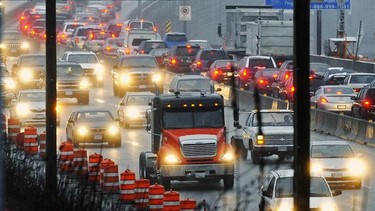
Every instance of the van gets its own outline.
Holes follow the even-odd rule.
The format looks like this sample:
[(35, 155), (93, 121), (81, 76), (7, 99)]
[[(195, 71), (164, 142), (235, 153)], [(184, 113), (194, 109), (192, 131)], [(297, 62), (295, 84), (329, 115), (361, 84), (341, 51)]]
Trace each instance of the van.
[(121, 33), (120, 31), (120, 36), (124, 36), (128, 31), (133, 30), (144, 30), (157, 32), (156, 28), (153, 23), (154, 22), (149, 21), (145, 21), (142, 19), (140, 20), (129, 20), (125, 21), (123, 25), (122, 26)]
[(125, 47), (118, 51), (118, 56), (120, 57), (124, 55), (135, 54), (141, 42), (147, 40), (161, 40), (161, 37), (159, 33), (152, 31), (145, 30), (139, 29), (133, 29), (124, 34), (123, 39), (124, 37), (124, 41), (123, 46)]
[(185, 33), (175, 32), (169, 32), (171, 33), (166, 33), (163, 38), (163, 41), (166, 43), (168, 48), (172, 48), (173, 46), (180, 45), (186, 45), (188, 41), (187, 37)]

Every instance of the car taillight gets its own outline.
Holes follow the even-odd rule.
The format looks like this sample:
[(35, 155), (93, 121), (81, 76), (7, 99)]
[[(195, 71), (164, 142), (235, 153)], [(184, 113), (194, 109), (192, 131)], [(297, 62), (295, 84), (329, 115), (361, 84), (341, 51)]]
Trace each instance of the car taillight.
[(273, 78), (277, 78), (277, 74), (273, 74), (272, 76)]
[(109, 9), (113, 8), (113, 5), (111, 4), (107, 4), (107, 8)]
[(170, 60), (170, 64), (174, 64), (173, 65), (177, 64), (177, 60), (173, 58), (173, 59)]
[(46, 40), (46, 34), (44, 32), (43, 39)]
[(27, 31), (28, 28), (27, 24), (26, 26), (25, 24), (24, 29), (26, 29)]
[(127, 55), (131, 54), (130, 53), (130, 49), (128, 48), (126, 48), (125, 53)]
[(67, 36), (64, 34), (65, 33), (61, 34), (61, 38), (65, 38)]
[(140, 54), (144, 54), (145, 52), (146, 51), (142, 50), (141, 49)]
[(153, 31), (155, 32), (159, 31), (157, 29), (157, 27), (153, 27)]
[(69, 5), (65, 5), (64, 8), (69, 10), (70, 8), (70, 6)]
[(33, 29), (31, 33), (33, 35), (35, 35), (35, 31)]
[(255, 66), (253, 67), (259, 70), (265, 69), (265, 67), (263, 66)]
[(197, 67), (202, 67), (202, 62), (201, 61), (197, 61), (196, 64)]
[(216, 76), (222, 73), (221, 72), (219, 69), (217, 69), (214, 71), (214, 75), (216, 75)]
[(290, 90), (293, 94), (295, 91), (295, 87), (293, 85)]
[(365, 100), (363, 103), (364, 108), (365, 107), (369, 107), (371, 104), (372, 103), (368, 100)]
[(106, 9), (99, 10), (103, 13), (107, 13), (109, 11), (107, 9)]
[(356, 92), (358, 92), (362, 89), (360, 88), (355, 88), (353, 90)]
[(90, 39), (93, 39), (94, 37), (95, 36), (91, 33), (89, 36)]
[(116, 36), (113, 32), (111, 36), (113, 38), (115, 38)]
[(286, 74), (285, 77), (285, 79), (288, 79), (289, 78), (289, 74)]
[(106, 48), (107, 51), (110, 51), (111, 49), (110, 45), (109, 47), (108, 45)]
[(262, 145), (264, 144), (264, 136), (262, 135), (257, 135), (257, 144)]
[(130, 27), (126, 27), (126, 31), (130, 31)]
[(320, 100), (321, 103), (328, 103), (329, 102), (328, 99), (322, 96), (321, 96), (319, 100)]
[(22, 16), (21, 15), (20, 20), (24, 20), (25, 18), (26, 17)]
[(278, 62), (277, 66), (280, 67), (282, 64), (282, 62)]
[(242, 73), (243, 78), (244, 77), (247, 77), (248, 76), (248, 72), (250, 70), (247, 68), (245, 68)]
[(267, 80), (261, 79), (259, 80), (259, 84), (263, 84), (261, 85), (266, 84), (269, 82)]

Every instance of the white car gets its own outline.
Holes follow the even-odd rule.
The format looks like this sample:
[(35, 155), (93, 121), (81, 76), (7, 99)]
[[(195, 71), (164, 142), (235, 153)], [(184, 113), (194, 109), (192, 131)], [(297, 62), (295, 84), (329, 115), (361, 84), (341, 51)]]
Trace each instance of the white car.
[[(22, 125), (26, 124), (30, 125), (34, 125), (45, 124), (46, 118), (46, 91), (39, 89), (31, 89), (27, 90), (20, 90), (16, 99), (12, 100), (12, 104), (13, 106), (11, 115), (19, 119), (21, 124)], [(60, 114), (57, 107), (57, 125), (60, 126)]]
[(149, 104), (155, 96), (156, 95), (150, 92), (127, 92), (126, 94), (121, 100), (118, 106), (118, 110), (117, 113), (121, 124), (126, 128), (133, 124), (142, 125), (145, 123), (146, 118), (145, 117), (147, 108), (148, 109), (152, 107)]
[(313, 141), (311, 144), (310, 163), (311, 161), (311, 170), (319, 172), (325, 177), (331, 187), (341, 186), (348, 185), (352, 185), (356, 188), (361, 188), (363, 174), (365, 173), (365, 165), (363, 161), (360, 157), (360, 155), (356, 155), (348, 142), (344, 141)]
[[(285, 170), (276, 170), (269, 173), (260, 189), (261, 197), (259, 204), (259, 210), (271, 210), (276, 211), (293, 210), (293, 182), (294, 170), (290, 169)], [(337, 211), (337, 206), (333, 197), (342, 194), (341, 190), (336, 190), (332, 192), (324, 177), (316, 173), (311, 173), (310, 184), (310, 210), (333, 211)]]
[(103, 66), (94, 52), (80, 51), (66, 51), (60, 61), (71, 62), (80, 64), (82, 68), (85, 72), (85, 76), (89, 78), (91, 83), (92, 84), (97, 86), (98, 87), (103, 87), (104, 83), (103, 79), (104, 79), (105, 70)]
[(359, 93), (360, 89), (369, 84), (373, 81), (375, 81), (375, 73), (351, 73), (347, 75), (346, 76), (342, 84), (350, 86), (356, 93)]

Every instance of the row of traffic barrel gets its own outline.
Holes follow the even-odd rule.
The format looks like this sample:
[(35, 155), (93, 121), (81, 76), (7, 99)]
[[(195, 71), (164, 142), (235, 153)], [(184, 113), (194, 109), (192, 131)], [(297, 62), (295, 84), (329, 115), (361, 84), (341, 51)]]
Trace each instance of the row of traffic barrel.
[(88, 185), (95, 187), (95, 190), (100, 191), (105, 194), (119, 194), (118, 200), (119, 199), (121, 203), (132, 205), (136, 210), (146, 210), (157, 211), (164, 210), (168, 211), (177, 210), (185, 211), (196, 210), (196, 201), (192, 199), (181, 200), (179, 192), (173, 191), (165, 191), (164, 186), (157, 184), (150, 184), (150, 180), (142, 178), (138, 179), (133, 171), (127, 169), (119, 175), (119, 169), (117, 164), (109, 158), (105, 158), (100, 154), (94, 153), (87, 157), (87, 150), (80, 148), (74, 149), (73, 144), (69, 142), (62, 142), (59, 148), (59, 173), (71, 176), (71, 177), (86, 181)]

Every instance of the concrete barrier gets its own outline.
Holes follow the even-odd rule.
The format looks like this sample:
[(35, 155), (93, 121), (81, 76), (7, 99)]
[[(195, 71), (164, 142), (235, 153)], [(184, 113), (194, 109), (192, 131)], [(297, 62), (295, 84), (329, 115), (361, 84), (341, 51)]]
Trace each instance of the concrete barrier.
[(320, 55), (310, 55), (310, 58), (311, 62), (321, 62), (329, 64), (331, 66), (338, 66), (353, 69), (359, 72), (374, 73), (375, 73), (375, 64), (374, 62), (360, 61), (355, 61), (348, 59), (336, 58)]
[(370, 146), (375, 147), (375, 123), (371, 121), (368, 121), (366, 128), (365, 136), (363, 140), (363, 142)]

